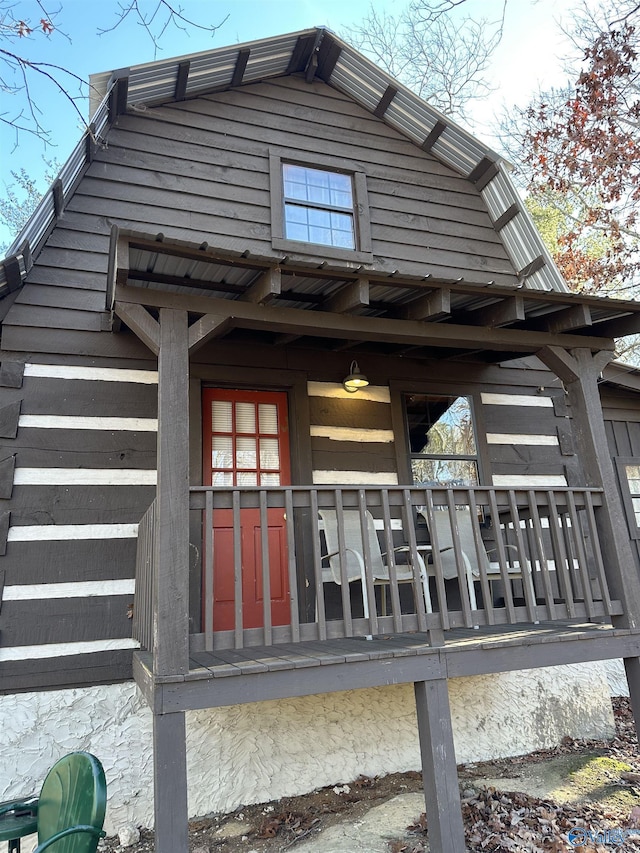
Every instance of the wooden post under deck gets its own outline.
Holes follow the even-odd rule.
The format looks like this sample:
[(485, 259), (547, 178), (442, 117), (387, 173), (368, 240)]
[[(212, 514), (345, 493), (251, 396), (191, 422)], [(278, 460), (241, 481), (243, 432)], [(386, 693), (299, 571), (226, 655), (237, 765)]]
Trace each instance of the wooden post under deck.
[(423, 784), (425, 796), (429, 849), (436, 853), (460, 853), (466, 849), (451, 719), (447, 680), (439, 678), (434, 680), (415, 682), (414, 687), (422, 763)]
[[(613, 596), (623, 602), (624, 614), (613, 619), (615, 625), (636, 629), (640, 628), (640, 576), (631, 550), (624, 511), (607, 441), (598, 384), (598, 380), (604, 367), (612, 357), (611, 352), (600, 352), (593, 354), (587, 349), (566, 350), (553, 346), (540, 351), (537, 355), (564, 383), (572, 416), (573, 432), (588, 486), (603, 487), (606, 499), (598, 514), (599, 539), (609, 586)], [(640, 733), (640, 659), (633, 657), (624, 660), (636, 728)]]
[(178, 712), (167, 714), (153, 714), (154, 765), (154, 777), (155, 849), (156, 853), (185, 853), (189, 850), (188, 837), (188, 822), (185, 712)]

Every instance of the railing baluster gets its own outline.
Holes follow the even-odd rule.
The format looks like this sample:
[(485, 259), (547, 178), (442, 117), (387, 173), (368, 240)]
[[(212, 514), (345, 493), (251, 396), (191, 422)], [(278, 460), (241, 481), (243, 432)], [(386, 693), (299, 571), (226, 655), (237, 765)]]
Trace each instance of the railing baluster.
[(544, 543), (541, 521), (534, 491), (529, 489), (528, 494), (528, 500), (533, 526), (532, 532), (534, 548), (534, 556), (536, 553), (539, 561), (548, 619), (555, 620), (556, 616), (555, 604), (554, 600), (555, 596), (547, 563), (546, 551)]
[[(363, 596), (367, 596), (369, 615), (369, 627), (368, 634), (373, 635), (378, 633), (377, 607), (376, 602), (373, 564), (369, 536), (369, 528), (367, 514), (366, 494), (364, 489), (359, 489), (357, 493), (360, 528), (362, 540), (365, 576), (365, 583), (363, 586)], [(374, 530), (373, 535), (377, 535)]]
[(427, 489), (424, 496), (427, 521), (431, 546), (431, 555), (436, 582), (436, 587), (439, 606), (441, 628), (447, 631), (450, 627), (450, 622), (446, 591), (436, 523), (435, 522), (435, 510), (431, 491)]
[[(511, 586), (511, 581), (509, 577), (505, 546), (495, 490), (489, 491), (489, 499), (491, 515), (495, 534), (495, 541), (501, 578), (503, 583), (503, 589), (506, 609), (509, 623), (514, 624), (517, 622)], [(505, 530), (508, 522), (505, 520)]]
[[(394, 549), (393, 535), (391, 525), (391, 519), (388, 489), (381, 489), (381, 499), (383, 519), (384, 537), (384, 545), (386, 553), (387, 566), (389, 570), (390, 588), (389, 592), (391, 601), (393, 620), (394, 618), (394, 630), (398, 633), (402, 633), (402, 617)], [(386, 595), (386, 591), (383, 586), (383, 595)]]
[(466, 627), (473, 627), (472, 610), (471, 611), (472, 602), (470, 592), (470, 588), (473, 583), (473, 576), (468, 574), (471, 570), (468, 566), (468, 557), (465, 561), (460, 541), (460, 536), (456, 514), (456, 505), (453, 490), (447, 490), (447, 501), (453, 548), (456, 564), (462, 610)]
[(313, 558), (316, 604), (316, 616), (318, 624), (318, 631), (319, 639), (324, 640), (327, 638), (326, 616), (325, 611), (323, 574), (322, 563), (322, 553), (320, 535), (319, 529), (318, 494), (316, 489), (310, 489), (310, 507), (311, 517), (310, 522), (312, 526)]
[(213, 651), (213, 633), (214, 627), (213, 620), (214, 598), (214, 543), (213, 520), (213, 492), (209, 490), (205, 493), (204, 538), (205, 545), (202, 563), (203, 581), (205, 650)]
[(300, 642), (299, 606), (295, 536), (293, 501), (291, 489), (285, 489), (285, 519), (287, 535), (287, 551), (290, 607), (291, 637), (293, 642)]
[[(554, 492), (547, 491), (549, 524), (554, 558), (560, 593), (564, 597), (569, 618), (574, 618), (576, 613), (572, 588), (572, 581), (573, 575), (566, 549), (559, 513)], [(564, 517), (566, 525), (566, 513)]]
[(269, 548), (269, 534), (267, 504), (267, 492), (262, 488), (259, 492), (260, 545), (261, 553), (262, 577), (263, 609), (263, 632), (265, 645), (272, 645), (272, 616), (271, 583)]
[(483, 599), (483, 604), (485, 616), (487, 624), (491, 625), (495, 624), (495, 616), (493, 606), (492, 593), (489, 580), (487, 576), (486, 559), (486, 550), (481, 535), (479, 521), (479, 511), (474, 490), (470, 488), (467, 492), (467, 497), (472, 523), (472, 527), (477, 563), (479, 567), (479, 578)]
[[(345, 633), (347, 637), (353, 636), (353, 631), (350, 590), (348, 575), (347, 558), (345, 547), (344, 524), (344, 515), (341, 490), (335, 489), (335, 498), (338, 540), (340, 573), (341, 583), (341, 592)], [(363, 600), (363, 607), (367, 607), (366, 600), (366, 591), (362, 588)]]
[(420, 569), (415, 526), (413, 520), (413, 513), (411, 499), (411, 493), (409, 489), (404, 489), (402, 494), (403, 498), (403, 527), (407, 534), (413, 577), (413, 588), (415, 605), (419, 631), (428, 631), (426, 613), (426, 607), (420, 574)]
[[(529, 620), (534, 623), (538, 622), (536, 607), (537, 607), (534, 579), (534, 572), (536, 571), (535, 556), (529, 553), (524, 543), (522, 520), (527, 526), (528, 533), (528, 519), (521, 520), (514, 491), (509, 489), (508, 497), (511, 520), (513, 525), (519, 564), (523, 588), (523, 592)], [(512, 563), (507, 553), (508, 563)]]
[(578, 560), (580, 577), (582, 582), (582, 590), (588, 618), (594, 617), (594, 607), (589, 574), (588, 569), (588, 563), (586, 553), (582, 539), (581, 527), (575, 501), (574, 492), (568, 491), (568, 499), (569, 517), (571, 522), (572, 538)]
[(592, 497), (589, 492), (585, 492), (585, 514), (595, 562), (597, 576), (599, 583), (602, 599), (606, 613), (611, 616), (611, 601), (603, 558), (600, 546), (593, 504)]
[(235, 648), (242, 648), (244, 644), (243, 619), (242, 546), (241, 517), (241, 495), (239, 490), (235, 489), (232, 494), (233, 545), (234, 585), (234, 617), (235, 639)]

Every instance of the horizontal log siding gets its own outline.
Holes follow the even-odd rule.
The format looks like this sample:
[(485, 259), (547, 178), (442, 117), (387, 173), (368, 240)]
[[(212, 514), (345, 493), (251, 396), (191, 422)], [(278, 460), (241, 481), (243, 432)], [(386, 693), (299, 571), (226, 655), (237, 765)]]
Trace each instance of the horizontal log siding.
[(481, 393), (482, 419), (487, 435), (494, 436), (487, 444), (492, 480), (495, 485), (505, 485), (515, 482), (515, 476), (524, 484), (541, 485), (545, 482), (556, 485), (578, 485), (581, 481), (579, 462), (574, 453), (570, 431), (570, 419), (564, 415), (558, 416), (554, 407), (554, 396), (558, 396), (556, 392), (531, 393), (518, 388), (518, 392), (486, 391)]
[(155, 495), (154, 485), (132, 485), (129, 481), (155, 481), (156, 454), (157, 372), (127, 362), (85, 363), (70, 358), (68, 364), (26, 363), (21, 388), (0, 388), (0, 412), (4, 433), (11, 435), (10, 415), (15, 418), (15, 437), (0, 438), (0, 459), (14, 459), (13, 482), (4, 483), (4, 499), (0, 500), (0, 512), (11, 512), (2, 560), (5, 582), (0, 628), (0, 669), (3, 691), (77, 685), (130, 678), (131, 634), (130, 606), (133, 602), (137, 524)]
[(309, 384), (309, 399), (313, 479), (315, 484), (370, 483), (397, 483), (396, 451), (393, 441), (381, 441), (380, 437), (391, 430), (391, 411), (389, 390), (385, 387), (369, 386), (362, 394), (349, 394), (337, 383), (314, 382)]

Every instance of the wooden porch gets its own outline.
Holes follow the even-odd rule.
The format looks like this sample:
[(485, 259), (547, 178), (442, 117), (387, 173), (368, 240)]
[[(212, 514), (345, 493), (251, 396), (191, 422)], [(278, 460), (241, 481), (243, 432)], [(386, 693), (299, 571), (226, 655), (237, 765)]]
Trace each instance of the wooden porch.
[[(599, 520), (604, 508), (601, 489), (396, 488), (315, 487), (227, 488), (196, 486), (189, 490), (191, 552), (198, 555), (190, 587), (189, 620), (178, 627), (189, 635), (189, 653), (235, 651), (286, 644), (425, 633), (430, 646), (442, 645), (445, 633), (453, 629), (563, 622), (567, 620), (608, 621), (623, 614), (622, 602), (611, 597), (600, 541)], [(155, 501), (140, 524), (136, 578), (137, 588), (133, 633), (144, 651), (154, 654), (157, 512)], [(256, 625), (244, 611), (243, 594), (247, 572), (258, 589), (262, 608)], [(232, 627), (225, 630), (216, 624), (216, 605), (227, 595)], [(322, 519), (335, 518), (334, 543), (323, 526)], [(279, 575), (283, 562), (286, 576)]]
[[(185, 778), (185, 711), (409, 682), (414, 684), (430, 837), (433, 851), (459, 853), (463, 835), (447, 684), (449, 678), (623, 657), (631, 682), (640, 647), (640, 630), (626, 619), (623, 601), (612, 595), (605, 549), (608, 511), (602, 488), (517, 489), (476, 488), (328, 487), (231, 488), (192, 486), (188, 493), (192, 552), (201, 553), (190, 606), (172, 606), (162, 635), (157, 557), (161, 528), (155, 501), (140, 524), (134, 630), (142, 649), (134, 655), (134, 677), (154, 713), (154, 727), (158, 820), (166, 839), (179, 838), (185, 830), (178, 820), (186, 815), (186, 802), (176, 805), (176, 778)], [(234, 607), (234, 629), (217, 631), (213, 615), (216, 590), (216, 515), (219, 511), (231, 516)], [(249, 510), (256, 515), (261, 584), (264, 594), (261, 626), (249, 628), (244, 621), (242, 573), (245, 568), (242, 515)], [(275, 624), (270, 596), (272, 574), (269, 520), (274, 509), (282, 513), (288, 572), (288, 617), (285, 624)], [(355, 513), (360, 524), (365, 578), (350, 577), (347, 516)], [(339, 544), (332, 571), (321, 517), (335, 514)], [(389, 571), (383, 579), (373, 571), (375, 544), (367, 534), (371, 519)], [(186, 641), (186, 665), (180, 672), (165, 666), (176, 645)], [(450, 544), (439, 540), (438, 512), (446, 518), (451, 537)], [(445, 553), (453, 554), (457, 574), (446, 577)], [(471, 541), (461, 519), (471, 520)], [(425, 589), (421, 565), (426, 569), (428, 594)]]
[[(337, 314), (331, 301), (323, 312), (131, 288), (119, 284), (115, 289), (115, 312), (158, 355), (158, 496), (140, 525), (134, 632), (142, 647), (134, 659), (134, 675), (153, 712), (157, 850), (162, 853), (186, 848), (186, 710), (404, 682), (414, 684), (431, 848), (440, 853), (459, 853), (464, 845), (447, 679), (457, 676), (623, 657), (635, 713), (640, 709), (640, 578), (629, 544), (616, 478), (608, 451), (597, 380), (611, 356), (612, 340), (556, 331), (550, 319), (546, 330), (494, 328), (469, 322), (448, 324)], [(536, 354), (564, 385), (581, 472), (577, 487), (525, 487), (421, 488), (405, 486), (309, 485), (311, 478), (299, 476), (302, 485), (257, 488), (205, 487), (190, 477), (189, 386), (192, 353), (237, 327), (262, 329), (276, 341), (318, 336), (402, 347), (426, 345), (456, 357), (466, 350)], [(251, 548), (262, 611), (248, 619), (242, 594), (245, 551), (242, 514), (255, 518)], [(275, 512), (282, 516), (280, 555), (285, 555), (286, 617), (274, 615), (275, 588), (269, 518)], [(227, 563), (231, 627), (215, 623), (217, 562), (220, 552)], [(354, 570), (347, 529), (360, 529), (360, 569)], [(226, 515), (226, 546), (215, 545), (218, 513)], [(209, 352), (210, 384), (223, 372)], [(335, 526), (337, 545), (327, 544), (327, 522)], [(442, 543), (442, 518), (449, 520)]]

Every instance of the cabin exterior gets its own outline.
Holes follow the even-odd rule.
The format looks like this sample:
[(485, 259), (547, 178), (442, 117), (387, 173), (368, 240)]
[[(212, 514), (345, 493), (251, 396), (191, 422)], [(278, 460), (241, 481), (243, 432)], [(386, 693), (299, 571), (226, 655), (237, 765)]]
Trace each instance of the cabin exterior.
[[(2, 609), (0, 617), (1, 716), (16, 750), (0, 773), (0, 791), (15, 792), (14, 756), (28, 765), (22, 784), (35, 785), (58, 748), (85, 746), (101, 754), (111, 784), (112, 814), (150, 822), (145, 782), (154, 773), (157, 850), (187, 849), (187, 817), (373, 773), (423, 766), (431, 849), (455, 853), (464, 848), (455, 762), (523, 752), (572, 736), (606, 735), (610, 730), (605, 663), (621, 659), (638, 720), (640, 635), (638, 402), (635, 376), (611, 365), (615, 337), (639, 330), (638, 304), (570, 294), (525, 212), (498, 156), (394, 81), (330, 32), (316, 29), (96, 76), (93, 126), (1, 266), (0, 462)], [(36, 720), (43, 728), (36, 755), (27, 745)], [(369, 383), (352, 392), (342, 385), (347, 374)]]

